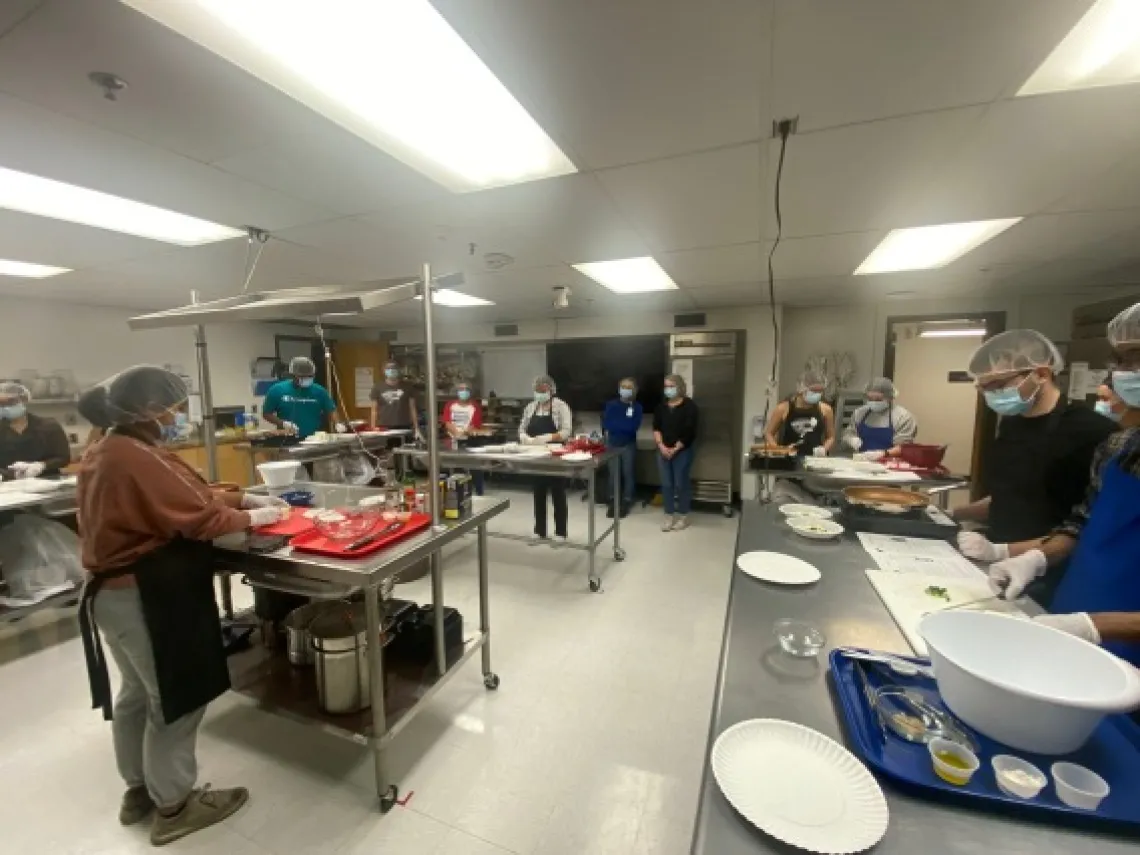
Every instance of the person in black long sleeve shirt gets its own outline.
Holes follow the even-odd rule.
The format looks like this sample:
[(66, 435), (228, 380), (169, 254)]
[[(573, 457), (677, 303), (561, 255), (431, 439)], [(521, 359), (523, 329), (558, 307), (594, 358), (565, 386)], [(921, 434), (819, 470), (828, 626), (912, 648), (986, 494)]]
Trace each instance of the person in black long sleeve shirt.
[(662, 531), (678, 531), (687, 527), (691, 501), (691, 488), (690, 475), (693, 458), (693, 446), (697, 437), (699, 414), (698, 406), (687, 396), (685, 382), (679, 375), (671, 374), (666, 377), (664, 383), (665, 401), (656, 408), (653, 425), (654, 437), (657, 444), (665, 518)]
[(67, 437), (59, 423), (53, 419), (37, 416), (26, 411), (31, 395), (25, 387), (17, 383), (0, 383), (0, 472), (5, 478), (36, 477), (45, 474), (56, 474), (70, 462), (70, 449)]

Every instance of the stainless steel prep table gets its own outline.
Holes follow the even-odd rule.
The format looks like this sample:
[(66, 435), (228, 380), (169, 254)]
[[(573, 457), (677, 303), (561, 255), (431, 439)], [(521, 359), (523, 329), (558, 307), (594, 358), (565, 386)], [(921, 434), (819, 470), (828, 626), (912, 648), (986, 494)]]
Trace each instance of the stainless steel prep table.
[[(873, 564), (852, 534), (837, 542), (806, 541), (787, 529), (776, 506), (749, 502), (744, 506), (735, 554), (756, 550), (781, 551), (815, 564), (823, 573), (822, 581), (808, 588), (785, 588), (750, 579), (734, 567), (710, 731), (709, 748), (721, 732), (744, 719), (775, 718), (794, 721), (845, 743), (829, 684), (825, 651), (815, 660), (793, 660), (783, 655), (772, 634), (772, 623), (785, 616), (813, 620), (827, 636), (828, 648), (851, 645), (910, 654), (909, 648), (862, 571)], [(1066, 855), (1119, 855), (1137, 852), (1137, 841), (1054, 825), (1035, 824), (1016, 817), (966, 809), (906, 795), (889, 781), (881, 781), (890, 809), (890, 826), (882, 842), (874, 848), (875, 855), (915, 855), (921, 853), (1036, 855), (1059, 853)], [(692, 850), (693, 855), (751, 855), (794, 851), (754, 828), (728, 805), (708, 768), (707, 757)]]
[[(508, 509), (510, 500), (499, 498), (476, 498), (470, 516), (406, 538), (362, 560), (339, 560), (296, 552), (286, 547), (269, 554), (249, 554), (244, 533), (215, 540), (219, 568), (228, 573), (244, 573), (253, 584), (319, 599), (338, 599), (358, 590), (364, 591), (368, 640), (380, 640), (382, 627), (380, 589), (385, 580), (425, 558), (436, 555), (443, 546), (474, 530), (477, 534), (480, 614), (478, 632), (450, 660), (444, 642), (442, 566), (438, 584), (432, 582), (435, 613), (435, 663), (431, 669), (410, 674), (385, 669), (381, 644), (368, 643), (371, 708), (355, 714), (329, 715), (318, 709), (315, 684), (310, 674), (291, 667), (285, 657), (257, 645), (229, 657), (233, 689), (267, 710), (369, 746), (373, 753), (376, 788), (384, 812), (394, 804), (398, 793), (385, 766), (385, 747), (474, 653), (481, 650), (484, 681), (488, 689), (498, 688), (499, 678), (491, 669), (488, 582), (487, 521)], [(318, 506), (326, 496), (381, 494), (378, 490), (337, 485), (307, 484), (315, 493)]]
[[(613, 532), (613, 555), (615, 560), (624, 561), (626, 553), (620, 542), (621, 514), (615, 512), (612, 524), (599, 535), (596, 534), (596, 502), (594, 501), (597, 470), (619, 456), (618, 450), (608, 449), (593, 456), (588, 461), (570, 462), (555, 456), (536, 456), (523, 453), (487, 453), (464, 451), (440, 451), (439, 458), (441, 468), (468, 469), (492, 472), (586, 478), (588, 485), (587, 541), (583, 543), (567, 542), (564, 547), (586, 551), (588, 555), (588, 583), (590, 591), (597, 592), (601, 590), (601, 580), (596, 571), (596, 548)], [(427, 457), (426, 451), (408, 447), (396, 448), (396, 454), (408, 457), (422, 463)], [(621, 496), (621, 466), (610, 466), (612, 477), (612, 496)], [(520, 541), (530, 540), (527, 536), (501, 532), (490, 532), (489, 536)]]
[[(886, 481), (869, 477), (865, 480), (856, 477), (830, 478), (827, 474), (806, 469), (802, 458), (796, 458), (795, 469), (786, 470), (755, 468), (750, 467), (750, 457), (746, 455), (744, 473), (756, 476), (754, 500), (760, 501), (765, 490), (765, 479), (783, 479), (802, 482), (809, 480), (825, 483), (828, 488), (838, 491), (847, 486), (882, 486), (923, 491), (931, 494), (938, 507), (945, 511), (949, 509), (949, 493), (954, 490), (968, 488), (970, 483), (968, 476), (921, 474), (918, 480), (896, 481)], [(767, 487), (770, 495), (772, 487)]]
[(330, 434), (329, 440), (325, 442), (276, 447), (272, 446), (260, 446), (249, 442), (242, 446), (247, 452), (249, 457), (251, 484), (257, 484), (260, 480), (256, 469), (258, 456), (268, 459), (283, 461), (292, 460), (302, 463), (311, 463), (316, 461), (336, 458), (346, 454), (361, 453), (362, 445), (364, 452), (373, 453), (387, 450), (391, 446), (394, 439), (404, 439), (412, 435), (411, 429), (403, 429), (364, 434)]

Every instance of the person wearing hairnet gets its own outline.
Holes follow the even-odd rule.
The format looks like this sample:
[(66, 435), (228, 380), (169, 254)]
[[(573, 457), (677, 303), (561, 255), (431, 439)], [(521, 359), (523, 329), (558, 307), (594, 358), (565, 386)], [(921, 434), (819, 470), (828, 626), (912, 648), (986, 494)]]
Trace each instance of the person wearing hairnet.
[(1049, 568), (1067, 560), (1067, 566), (1048, 608), (1053, 614), (1038, 616), (1035, 620), (1100, 645), (1140, 668), (1140, 485), (1140, 303), (1118, 314), (1108, 325), (1107, 338), (1113, 350), (1111, 387), (1127, 407), (1120, 420), (1121, 430), (1108, 437), (1097, 450), (1091, 466), (1088, 492), (1067, 517), (1039, 546), (990, 566), (991, 585), (1008, 599), (1016, 599)]
[(0, 387), (0, 480), (11, 478), (30, 478), (56, 474), (70, 462), (70, 448), (67, 437), (59, 423), (53, 419), (36, 415), (27, 410), (32, 397), (26, 386), (13, 382), (1, 382)]
[(1117, 423), (1121, 422), (1125, 414), (1129, 409), (1126, 403), (1116, 394), (1111, 385), (1111, 376), (1096, 389), (1097, 399), (1093, 410)]
[[(293, 378), (274, 383), (267, 391), (262, 408), (263, 415), (268, 422), (303, 439), (307, 438), (321, 429), (326, 414), (334, 414), (337, 409), (335, 402), (324, 387), (315, 381), (316, 366), (310, 358), (298, 356), (290, 361), (289, 372)], [(348, 430), (343, 423), (336, 421), (334, 426), (337, 433)]]
[[(1032, 551), (1083, 497), (1089, 480), (1089, 468), (1096, 449), (1115, 429), (1114, 423), (1084, 406), (1070, 403), (1055, 380), (1065, 363), (1055, 345), (1038, 331), (1020, 329), (1004, 332), (983, 343), (972, 356), (968, 369), (989, 407), (1001, 416), (986, 475), (989, 496), (953, 511), (955, 520), (985, 523), (988, 532), (960, 531), (957, 544), (964, 555), (982, 562), (997, 562)], [(1048, 589), (1035, 591), (1038, 597), (1048, 598)], [(1048, 585), (1055, 584), (1059, 571), (1048, 580)]]
[[(621, 496), (610, 495), (607, 516), (611, 518), (617, 513), (623, 518), (631, 512), (636, 486), (635, 470), (637, 447), (637, 435), (644, 417), (642, 404), (637, 400), (637, 383), (634, 377), (623, 377), (618, 384), (618, 396), (606, 403), (603, 413), (602, 424), (608, 448), (616, 450), (619, 454), (612, 465), (620, 468)], [(610, 485), (607, 492), (612, 494), (612, 477), (606, 481)]]
[(807, 371), (800, 379), (799, 390), (796, 394), (781, 402), (775, 407), (769, 419), (765, 434), (766, 443), (771, 446), (796, 446), (798, 456), (826, 456), (835, 443), (835, 420), (833, 408), (822, 400), (825, 387), (825, 379), (815, 372)]
[(385, 364), (383, 381), (376, 383), (371, 391), (371, 425), (388, 429), (411, 430), (415, 432), (418, 438), (419, 433), (417, 412), (412, 387), (401, 379), (401, 369), (396, 361), (390, 361)]
[(653, 421), (653, 432), (658, 451), (658, 461), (664, 510), (663, 531), (679, 531), (689, 527), (688, 517), (691, 507), (692, 485), (690, 476), (699, 422), (699, 408), (688, 395), (685, 380), (678, 374), (669, 374), (664, 379), (664, 399), (656, 409)]
[[(541, 445), (567, 441), (572, 435), (572, 412), (567, 403), (556, 396), (557, 388), (553, 378), (541, 374), (533, 382), (534, 399), (525, 407), (519, 429), (520, 443), (530, 445)], [(531, 544), (536, 545), (548, 540), (547, 511), (546, 497), (549, 492), (554, 510), (554, 546), (564, 546), (567, 540), (568, 524), (568, 511), (565, 479), (557, 476), (534, 476), (533, 489), (535, 523)]]
[[(230, 687), (213, 582), (211, 542), (215, 537), (280, 521), (289, 509), (281, 499), (245, 493), (215, 493), (189, 465), (162, 444), (174, 434), (189, 391), (179, 376), (159, 367), (137, 366), (110, 378), (80, 397), (79, 411), (107, 434), (85, 452), (78, 479), (77, 492), (81, 561), (89, 575), (80, 604), (80, 621), (93, 703), (111, 721), (116, 764), (127, 787), (118, 816), (124, 826), (141, 822), (157, 811), (149, 833), (153, 845), (164, 845), (220, 821), (237, 811), (249, 797), (246, 789), (197, 789), (196, 736), (207, 705)], [(118, 667), (122, 683), (113, 703), (100, 631)]]
[(911, 412), (896, 402), (897, 391), (891, 379), (880, 376), (869, 383), (865, 391), (865, 403), (855, 411), (842, 439), (848, 447), (857, 452), (879, 452), (896, 457), (900, 446), (905, 443), (913, 442), (917, 434), (917, 421)]

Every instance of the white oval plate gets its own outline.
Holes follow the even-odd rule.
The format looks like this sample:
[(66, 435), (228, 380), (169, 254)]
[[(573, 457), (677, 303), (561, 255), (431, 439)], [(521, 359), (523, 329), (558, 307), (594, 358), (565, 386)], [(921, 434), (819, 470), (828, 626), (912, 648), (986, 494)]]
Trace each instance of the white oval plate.
[(843, 526), (831, 520), (820, 519), (812, 517), (794, 516), (788, 516), (786, 520), (787, 525), (798, 534), (808, 539), (825, 540), (830, 540), (841, 536), (845, 530)]
[(717, 782), (732, 807), (762, 831), (783, 842), (821, 855), (850, 855), (870, 849), (883, 838), (889, 823), (889, 808), (879, 784), (861, 762), (840, 744), (813, 730), (791, 722), (772, 719), (756, 719), (738, 723), (719, 735), (711, 751), (711, 767)]
[(570, 462), (584, 462), (592, 459), (593, 455), (587, 452), (581, 451), (575, 451), (563, 455), (561, 459)]
[(802, 585), (814, 583), (821, 579), (821, 573), (814, 565), (792, 556), (777, 552), (761, 551), (746, 552), (737, 557), (736, 563), (740, 570), (749, 576), (768, 582), (785, 585)]
[(830, 519), (835, 515), (833, 510), (813, 505), (791, 503), (780, 506), (779, 509), (785, 516), (801, 516), (818, 518), (823, 519)]

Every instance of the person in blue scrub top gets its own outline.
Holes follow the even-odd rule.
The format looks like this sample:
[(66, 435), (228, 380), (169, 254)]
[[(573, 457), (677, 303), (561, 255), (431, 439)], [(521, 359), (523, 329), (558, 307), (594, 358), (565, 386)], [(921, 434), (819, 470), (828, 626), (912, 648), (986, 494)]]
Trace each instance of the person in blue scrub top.
[(1134, 665), (1140, 667), (1140, 451), (1140, 303), (1119, 314), (1108, 326), (1107, 337), (1114, 353), (1110, 366), (1111, 389), (1127, 406), (1119, 421), (1121, 429), (1107, 438), (1095, 451), (1086, 499), (1075, 507), (1067, 520), (1042, 542), (1041, 547), (990, 565), (989, 575), (992, 586), (1007, 599), (1015, 599), (1050, 566), (1068, 558), (1068, 564), (1050, 604), (1051, 614), (1038, 616), (1035, 620), (1102, 646)]
[[(621, 483), (620, 512), (621, 517), (626, 517), (632, 508), (635, 486), (635, 467), (637, 447), (637, 433), (643, 421), (643, 406), (636, 400), (637, 386), (634, 378), (626, 377), (619, 381), (618, 398), (608, 401), (603, 412), (603, 426), (607, 447), (620, 451), (612, 465), (619, 466)], [(613, 518), (619, 497), (611, 496), (607, 516)]]
[(880, 452), (889, 456), (897, 456), (901, 445), (914, 441), (918, 430), (917, 421), (911, 412), (896, 402), (897, 391), (891, 379), (884, 377), (879, 377), (870, 382), (865, 389), (865, 403), (855, 411), (844, 433), (844, 443), (855, 452)]
[[(295, 357), (291, 360), (289, 369), (292, 379), (279, 381), (268, 389), (263, 404), (263, 415), (267, 421), (304, 439), (321, 429), (325, 415), (335, 413), (337, 408), (332, 398), (324, 387), (315, 382), (316, 367), (311, 359), (304, 357)], [(339, 422), (334, 425), (337, 432), (346, 432), (346, 426)]]

